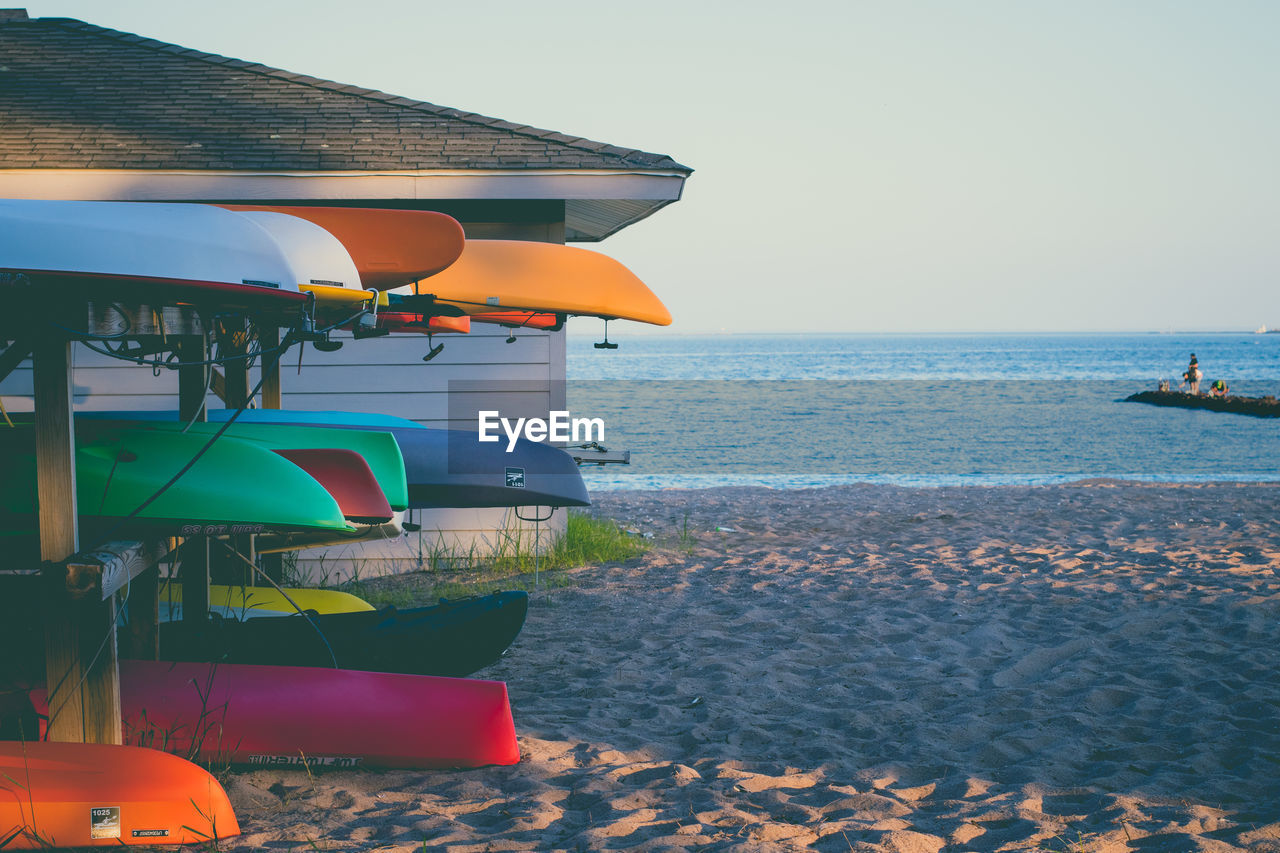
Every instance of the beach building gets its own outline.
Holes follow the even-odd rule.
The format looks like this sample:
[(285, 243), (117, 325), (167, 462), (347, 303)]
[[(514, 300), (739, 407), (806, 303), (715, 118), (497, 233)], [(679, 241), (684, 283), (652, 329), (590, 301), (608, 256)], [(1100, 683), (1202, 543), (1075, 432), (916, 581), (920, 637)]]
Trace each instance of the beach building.
[[(467, 237), (564, 243), (600, 241), (679, 199), (691, 170), (665, 155), (648, 153), (308, 76), (63, 18), (30, 18), (23, 9), (0, 9), (0, 198), (305, 204), (428, 210), (446, 213), (461, 221)], [(441, 355), (425, 365), (426, 337), (395, 336), (359, 341), (327, 354), (306, 346), (299, 369), (282, 370), (283, 408), (381, 412), (440, 427), (449, 423), (449, 383), (496, 380), (520, 382), (520, 414), (564, 409), (565, 331), (519, 330), (512, 344), (505, 328), (490, 325), (448, 340)], [(76, 347), (74, 401), (79, 409), (172, 409), (178, 386), (177, 373), (130, 365)], [(504, 531), (523, 528), (512, 512), (494, 510), (435, 510), (414, 519), (427, 531), (438, 531), (451, 548), (487, 547)], [(365, 571), (394, 570), (417, 558), (421, 542), (402, 540), (307, 555), (317, 571), (339, 571), (354, 560)], [(24, 366), (0, 383), (0, 391), (10, 412), (30, 409), (31, 375)]]

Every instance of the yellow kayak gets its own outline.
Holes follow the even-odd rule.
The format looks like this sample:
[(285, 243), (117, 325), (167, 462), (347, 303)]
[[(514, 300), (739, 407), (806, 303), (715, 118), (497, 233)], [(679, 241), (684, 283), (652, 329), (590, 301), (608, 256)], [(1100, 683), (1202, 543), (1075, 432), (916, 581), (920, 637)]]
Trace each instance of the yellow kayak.
[(384, 292), (346, 287), (334, 285), (310, 283), (312, 284), (298, 284), (301, 292), (315, 294), (317, 305), (322, 306), (348, 306), (360, 303), (376, 301), (379, 306), (387, 306), (388, 298)]
[[(227, 618), (244, 619), (258, 617), (288, 615), (298, 611), (275, 587), (254, 587), (210, 585), (210, 611)], [(356, 596), (341, 591), (297, 588), (284, 588), (283, 592), (303, 610), (312, 610), (323, 614), (368, 611), (376, 609)], [(181, 618), (182, 584), (175, 581), (164, 585), (160, 592), (160, 617), (162, 621), (175, 621)]]

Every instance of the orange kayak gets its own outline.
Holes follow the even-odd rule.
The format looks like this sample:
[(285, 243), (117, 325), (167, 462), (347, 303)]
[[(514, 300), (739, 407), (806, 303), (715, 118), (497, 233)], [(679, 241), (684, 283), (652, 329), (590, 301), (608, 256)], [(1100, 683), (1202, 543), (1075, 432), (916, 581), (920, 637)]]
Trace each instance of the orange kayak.
[(286, 214), (307, 220), (327, 230), (345, 246), (359, 272), (363, 287), (372, 290), (387, 290), (435, 275), (455, 262), (463, 251), (464, 237), (462, 226), (451, 216), (430, 211), (304, 206), (221, 205), (227, 209), (239, 211), (266, 211)]
[(497, 240), (467, 240), (460, 259), (442, 272), (414, 285), (415, 294), (433, 296), (439, 303), (456, 306), (469, 315), (488, 314), (510, 310), (595, 316), (607, 319), (624, 319), (664, 326), (671, 323), (671, 314), (653, 292), (623, 264), (597, 252), (558, 244)]
[(66, 847), (175, 844), (206, 844), (241, 833), (225, 791), (207, 771), (183, 759), (154, 749), (112, 745), (0, 741), (0, 850)]
[(496, 312), (471, 315), (470, 319), (474, 322), (499, 325), (512, 328), (525, 328), (543, 330), (557, 330), (565, 320), (563, 315), (530, 312), (510, 311), (508, 312)]
[(466, 316), (458, 317), (446, 317), (391, 311), (379, 311), (377, 315), (377, 325), (394, 333), (416, 333), (425, 334), (458, 333), (466, 334), (470, 332), (472, 318)]

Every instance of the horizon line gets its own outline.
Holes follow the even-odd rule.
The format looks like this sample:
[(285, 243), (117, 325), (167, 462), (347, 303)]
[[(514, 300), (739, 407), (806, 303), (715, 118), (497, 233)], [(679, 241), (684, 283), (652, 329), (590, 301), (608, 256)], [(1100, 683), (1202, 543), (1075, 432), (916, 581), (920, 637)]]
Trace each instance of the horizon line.
[[(1084, 329), (1010, 329), (886, 330), (815, 330), (769, 331), (716, 329), (696, 330), (673, 330), (664, 328), (649, 330), (610, 330), (611, 335), (654, 336), (665, 334), (711, 336), (740, 336), (853, 335), (1078, 335), (1086, 334), (1105, 335), (1185, 335), (1218, 334), (1260, 335), (1280, 334), (1280, 328), (1263, 332), (1234, 328), (1204, 329)], [(571, 337), (592, 338), (599, 337), (599, 333), (583, 331), (578, 333), (566, 327), (566, 334)]]

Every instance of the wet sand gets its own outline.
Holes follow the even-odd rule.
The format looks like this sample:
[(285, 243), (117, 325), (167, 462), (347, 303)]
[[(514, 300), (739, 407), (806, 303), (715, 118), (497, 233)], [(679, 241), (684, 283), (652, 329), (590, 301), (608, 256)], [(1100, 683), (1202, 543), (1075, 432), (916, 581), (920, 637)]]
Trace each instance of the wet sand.
[(451, 772), (257, 770), (230, 774), (227, 785), (245, 833), (224, 850), (680, 850), (1083, 850), (1280, 850), (1280, 485), (1167, 486), (1094, 482), (1069, 486), (917, 489), (867, 485), (787, 492), (753, 488), (600, 494), (592, 511), (656, 538), (651, 552), (626, 564), (572, 570), (566, 584), (535, 592), (525, 630), (505, 658), (477, 676), (507, 681), (524, 758), (518, 766)]

